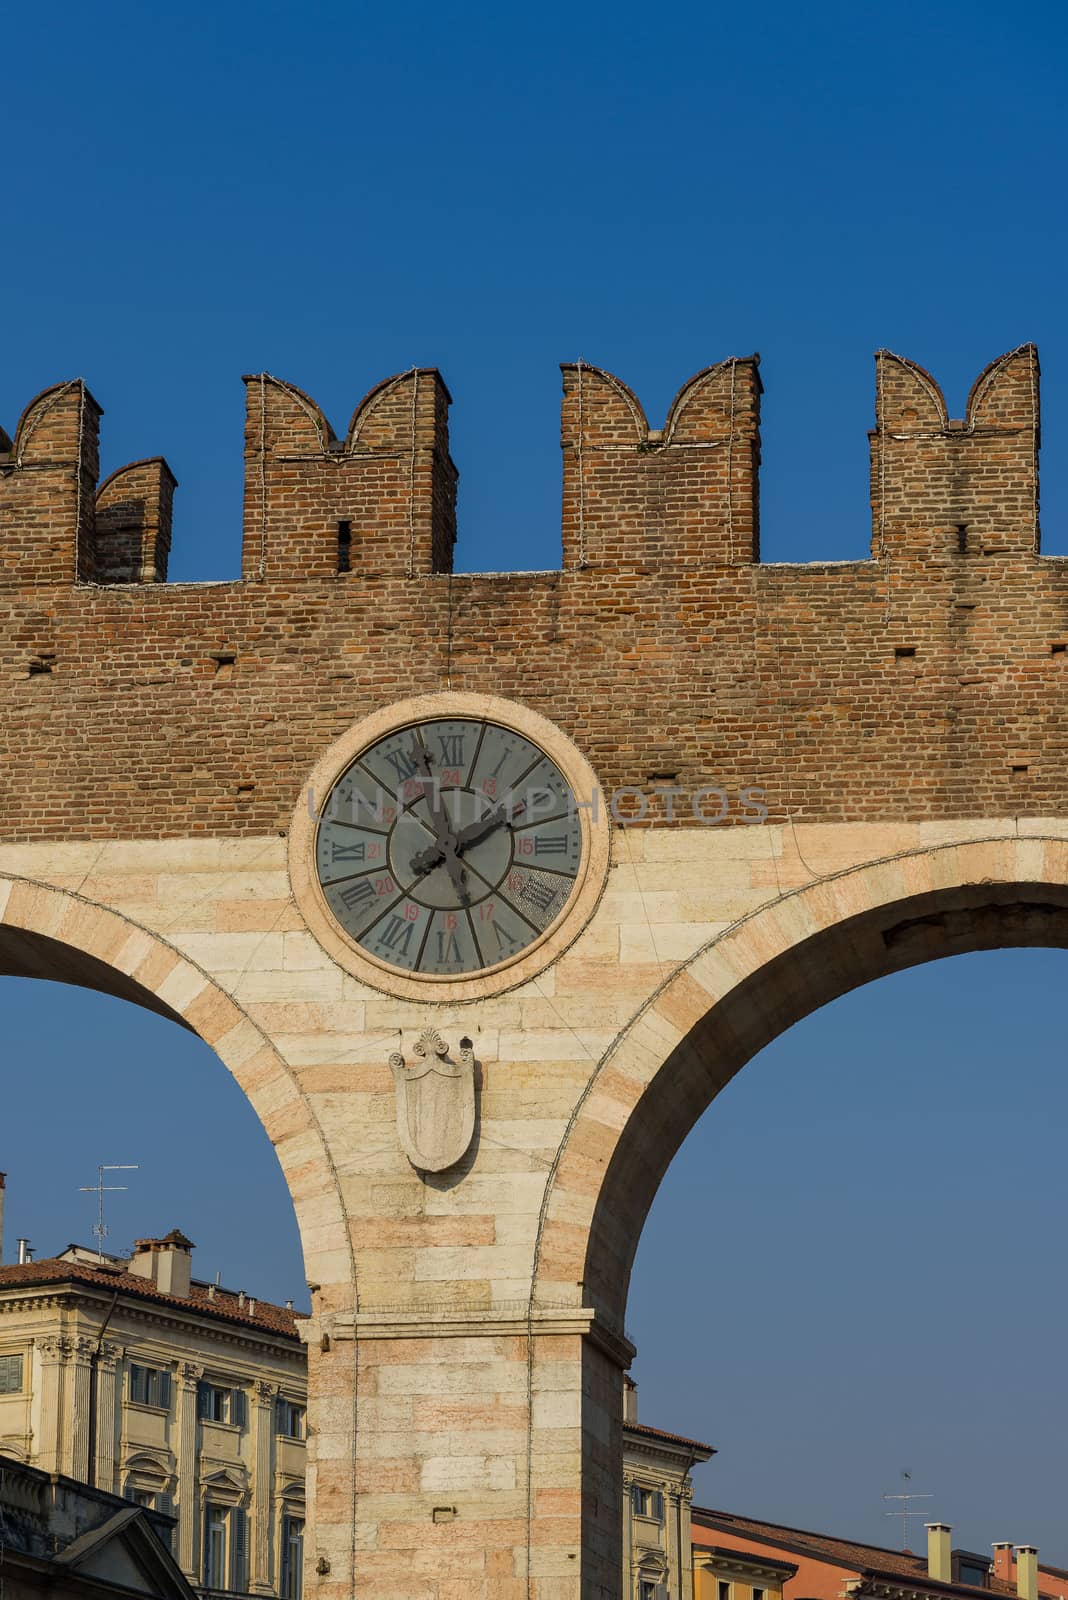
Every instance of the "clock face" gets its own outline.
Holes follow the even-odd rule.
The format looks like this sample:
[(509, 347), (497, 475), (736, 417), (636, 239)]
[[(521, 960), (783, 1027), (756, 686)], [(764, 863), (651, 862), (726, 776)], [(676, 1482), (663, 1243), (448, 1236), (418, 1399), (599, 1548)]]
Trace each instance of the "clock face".
[(531, 741), (502, 724), (470, 718), (426, 720), (391, 733), (364, 749), (336, 781), (321, 811), (316, 836), (316, 871), (328, 907), (348, 939), (381, 964), (428, 977), (477, 973), (510, 961), (544, 936), (572, 899), (582, 867), (582, 830), (573, 797), (559, 766)]

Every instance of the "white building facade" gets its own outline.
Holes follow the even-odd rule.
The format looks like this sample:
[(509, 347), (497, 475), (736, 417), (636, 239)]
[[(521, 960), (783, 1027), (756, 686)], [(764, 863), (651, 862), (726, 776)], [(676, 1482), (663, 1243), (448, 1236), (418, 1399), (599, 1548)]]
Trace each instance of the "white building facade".
[(191, 1279), (191, 1242), (176, 1232), (158, 1240), (141, 1240), (129, 1261), (71, 1247), (59, 1257), (0, 1268), (0, 1453), (49, 1472), (57, 1472), (177, 1518), (173, 1552), (185, 1576), (203, 1593), (244, 1593), (300, 1600), (302, 1590), (307, 1375), (294, 1312)]

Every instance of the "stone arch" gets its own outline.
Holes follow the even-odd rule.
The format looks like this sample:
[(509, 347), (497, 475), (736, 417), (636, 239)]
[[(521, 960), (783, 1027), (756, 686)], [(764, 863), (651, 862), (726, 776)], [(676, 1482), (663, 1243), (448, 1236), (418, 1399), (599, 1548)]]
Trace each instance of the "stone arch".
[(295, 1209), (309, 1281), (327, 1286), (347, 1275), (338, 1269), (339, 1252), (349, 1268), (349, 1286), (333, 1289), (339, 1305), (330, 1305), (331, 1291), (323, 1287), (320, 1309), (352, 1309), (352, 1261), (338, 1177), (317, 1119), (291, 1068), (243, 1008), (202, 969), (162, 938), (126, 916), (74, 893), (13, 875), (0, 875), (0, 976), (38, 977), (89, 988), (144, 1006), (197, 1034), (219, 1057), (245, 1093), (274, 1146)]
[(1013, 947), (1068, 946), (1068, 838), (1036, 835), (970, 839), (888, 857), (823, 877), (782, 895), (715, 937), (664, 982), (616, 1039), (595, 1070), (555, 1161), (542, 1210), (534, 1279), (534, 1303), (552, 1304), (580, 1295), (610, 1327), (621, 1330), (632, 1263), (648, 1209), (675, 1152), (720, 1090), (757, 1052), (794, 1023), (852, 988), (919, 963), (978, 950)]

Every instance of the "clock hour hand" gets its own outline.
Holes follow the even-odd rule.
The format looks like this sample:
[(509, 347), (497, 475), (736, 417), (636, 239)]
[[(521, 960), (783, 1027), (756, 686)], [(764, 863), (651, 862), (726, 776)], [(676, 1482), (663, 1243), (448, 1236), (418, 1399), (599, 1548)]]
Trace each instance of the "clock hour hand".
[(455, 890), (464, 905), (469, 899), (466, 871), (459, 857), (455, 842), (450, 835), (448, 839), (432, 844), (412, 857), (409, 865), (414, 877), (423, 877), (444, 861)]
[(412, 857), (410, 863), (410, 869), (415, 876), (423, 876), (440, 863), (445, 860), (445, 853), (443, 848), (437, 844), (432, 844)]

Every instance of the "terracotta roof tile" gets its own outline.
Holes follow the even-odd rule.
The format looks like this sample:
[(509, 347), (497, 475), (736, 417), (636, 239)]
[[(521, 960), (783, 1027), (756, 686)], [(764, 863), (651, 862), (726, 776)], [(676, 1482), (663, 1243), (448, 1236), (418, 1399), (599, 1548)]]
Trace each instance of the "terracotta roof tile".
[[(705, 1526), (759, 1542), (768, 1542), (849, 1568), (859, 1573), (869, 1573), (884, 1581), (904, 1586), (929, 1588), (938, 1593), (953, 1591), (975, 1595), (978, 1586), (939, 1583), (928, 1576), (926, 1557), (772, 1523), (695, 1506), (692, 1511), (695, 1543), (700, 1543), (697, 1528)], [(998, 1579), (991, 1573), (982, 1593), (1016, 1597), (1016, 1586)]]
[(163, 1293), (148, 1279), (120, 1270), (92, 1267), (85, 1263), (47, 1258), (27, 1263), (0, 1267), (0, 1293), (5, 1289), (67, 1283), (82, 1283), (111, 1292), (118, 1288), (123, 1294), (199, 1315), (272, 1333), (297, 1342), (298, 1313), (257, 1298), (254, 1312), (250, 1312), (248, 1301), (241, 1307), (237, 1295), (218, 1289), (210, 1299), (207, 1287), (194, 1284), (187, 1299)]

